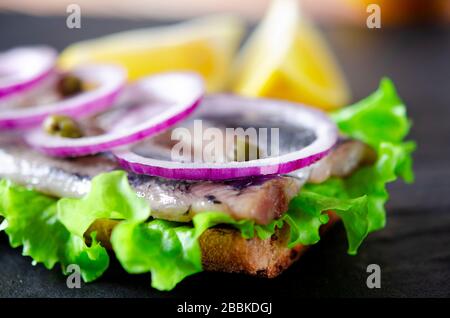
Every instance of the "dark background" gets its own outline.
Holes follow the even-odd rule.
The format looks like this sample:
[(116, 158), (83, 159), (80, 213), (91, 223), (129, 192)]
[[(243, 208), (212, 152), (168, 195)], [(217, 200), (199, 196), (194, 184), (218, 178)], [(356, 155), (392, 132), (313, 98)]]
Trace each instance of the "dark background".
[[(379, 29), (375, 30), (328, 26), (323, 28), (349, 80), (355, 101), (364, 97), (376, 89), (381, 76), (389, 76), (394, 80), (414, 122), (411, 138), (417, 141), (419, 147), (415, 155), (416, 183), (410, 186), (400, 182), (390, 185), (391, 200), (388, 204), (388, 223), (386, 229), (371, 235), (363, 244), (357, 257), (346, 255), (347, 244), (343, 228), (340, 224), (334, 228), (297, 263), (276, 279), (269, 280), (233, 274), (213, 273), (201, 273), (185, 279), (172, 292), (164, 293), (150, 288), (150, 275), (128, 275), (115, 260), (103, 277), (90, 284), (83, 284), (81, 289), (68, 289), (59, 268), (49, 271), (41, 265), (33, 267), (30, 258), (21, 256), (21, 250), (9, 247), (6, 235), (0, 232), (0, 297), (144, 297), (229, 296), (348, 297), (450, 297), (450, 59), (450, 27), (424, 26)], [(163, 23), (135, 20), (83, 18), (81, 30), (70, 30), (65, 27), (65, 17), (36, 17), (14, 14), (0, 14), (0, 51), (19, 45), (48, 44), (60, 49), (75, 41), (118, 31)], [(367, 264), (375, 263), (381, 265), (381, 289), (366, 288)]]

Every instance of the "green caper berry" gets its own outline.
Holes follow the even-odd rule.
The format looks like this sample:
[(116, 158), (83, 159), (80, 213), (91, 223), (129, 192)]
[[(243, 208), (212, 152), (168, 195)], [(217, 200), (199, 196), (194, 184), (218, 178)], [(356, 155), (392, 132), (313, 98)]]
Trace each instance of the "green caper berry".
[(59, 94), (64, 97), (72, 96), (79, 93), (83, 91), (83, 84), (81, 80), (77, 77), (72, 75), (64, 75), (59, 81), (57, 87)]
[(48, 134), (58, 136), (69, 138), (79, 138), (83, 136), (82, 132), (80, 128), (76, 122), (71, 118), (67, 116), (63, 115), (49, 115), (45, 120), (43, 124), (43, 128)]

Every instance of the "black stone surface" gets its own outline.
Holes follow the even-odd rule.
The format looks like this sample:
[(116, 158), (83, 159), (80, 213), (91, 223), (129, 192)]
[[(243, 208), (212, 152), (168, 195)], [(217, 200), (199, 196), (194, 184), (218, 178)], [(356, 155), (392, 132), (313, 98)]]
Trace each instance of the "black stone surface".
[[(64, 277), (57, 268), (49, 272), (42, 266), (31, 266), (31, 259), (20, 255), (20, 250), (10, 248), (5, 235), (0, 233), (0, 297), (141, 297), (230, 296), (251, 295), (301, 297), (385, 297), (450, 296), (450, 64), (450, 27), (417, 27), (410, 29), (388, 29), (374, 30), (347, 28), (328, 29), (324, 30), (347, 74), (356, 100), (375, 90), (382, 75), (392, 77), (407, 105), (414, 122), (411, 137), (418, 142), (419, 147), (415, 155), (416, 184), (408, 186), (398, 182), (390, 186), (391, 200), (388, 205), (388, 223), (386, 229), (370, 236), (365, 242), (357, 256), (347, 256), (345, 234), (341, 226), (335, 227), (297, 263), (276, 279), (268, 280), (240, 275), (213, 273), (201, 273), (185, 280), (171, 292), (165, 293), (150, 289), (150, 275), (127, 275), (114, 260), (111, 267), (102, 278), (91, 284), (83, 284), (81, 289), (67, 289)], [(65, 19), (58, 17), (34, 17), (12, 14), (0, 14), (0, 51), (18, 45), (46, 43), (61, 49), (71, 42), (117, 31), (156, 24), (158, 22), (83, 18), (81, 30), (65, 29)], [(372, 263), (380, 264), (382, 273), (381, 289), (367, 289), (366, 284), (366, 266)]]

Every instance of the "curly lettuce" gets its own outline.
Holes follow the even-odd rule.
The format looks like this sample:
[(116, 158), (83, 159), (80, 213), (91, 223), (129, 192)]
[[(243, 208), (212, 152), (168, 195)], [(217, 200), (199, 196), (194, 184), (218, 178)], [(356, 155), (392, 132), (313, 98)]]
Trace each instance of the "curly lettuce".
[[(341, 133), (349, 137), (360, 140), (372, 147), (377, 152), (377, 160), (374, 165), (360, 169), (348, 179), (343, 180), (340, 192), (344, 196), (353, 197), (367, 194), (369, 211), (369, 233), (385, 227), (386, 217), (384, 206), (389, 197), (386, 188), (387, 183), (395, 181), (399, 176), (407, 183), (413, 182), (414, 178), (412, 167), (412, 153), (417, 145), (411, 141), (404, 141), (411, 127), (411, 123), (406, 114), (406, 107), (397, 95), (394, 85), (389, 79), (383, 79), (378, 90), (368, 97), (352, 106), (343, 109), (333, 114), (332, 117), (336, 123)], [(324, 183), (324, 187), (329, 186)]]
[(64, 226), (58, 218), (56, 206), (57, 200), (26, 188), (18, 186), (6, 180), (0, 180), (0, 214), (4, 219), (1, 227), (5, 229), (12, 247), (22, 246), (22, 254), (33, 258), (33, 264), (41, 263), (48, 269), (52, 269), (56, 263), (60, 263), (64, 273), (66, 273), (66, 267), (71, 264), (79, 265), (83, 280), (89, 282), (101, 276), (109, 265), (109, 258), (107, 253), (95, 239), (95, 233), (92, 237), (92, 242), (89, 247), (83, 239), (73, 236)]
[(188, 224), (183, 224), (162, 220), (153, 220), (149, 222), (124, 221), (117, 225), (113, 231), (111, 238), (111, 242), (116, 256), (126, 271), (133, 274), (138, 274), (150, 272), (152, 280), (152, 287), (161, 290), (171, 290), (182, 280), (186, 277), (202, 270), (200, 247), (198, 241), (198, 237), (195, 232), (195, 228)]
[(64, 198), (59, 200), (57, 204), (58, 218), (72, 234), (82, 237), (95, 220), (103, 218), (110, 219), (123, 219), (141, 221), (145, 221), (150, 216), (150, 208), (147, 203), (143, 198), (139, 198), (129, 184), (127, 174), (123, 171), (115, 171), (96, 176), (92, 181), (91, 189), (87, 195), (80, 199), (70, 198)]

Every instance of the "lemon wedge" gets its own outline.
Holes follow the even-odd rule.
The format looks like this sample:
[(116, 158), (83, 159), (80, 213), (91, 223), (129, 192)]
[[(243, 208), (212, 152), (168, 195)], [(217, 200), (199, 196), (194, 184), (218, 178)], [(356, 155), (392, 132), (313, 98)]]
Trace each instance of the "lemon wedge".
[(167, 71), (193, 71), (202, 75), (206, 81), (207, 91), (212, 92), (222, 90), (228, 79), (233, 57), (238, 49), (245, 27), (241, 21), (233, 17), (220, 15), (201, 18), (169, 26), (127, 31), (73, 44), (64, 50), (60, 56), (59, 65), (67, 69), (86, 62), (100, 62), (121, 64), (127, 68), (131, 80), (155, 73)]
[(231, 82), (231, 88), (236, 93), (248, 96), (259, 97), (279, 98), (307, 104), (327, 110), (331, 110), (344, 105), (349, 101), (349, 90), (342, 73), (335, 59), (318, 31), (300, 13), (298, 1), (294, 0), (274, 0), (265, 17), (250, 38), (240, 53), (235, 66), (235, 70)]

